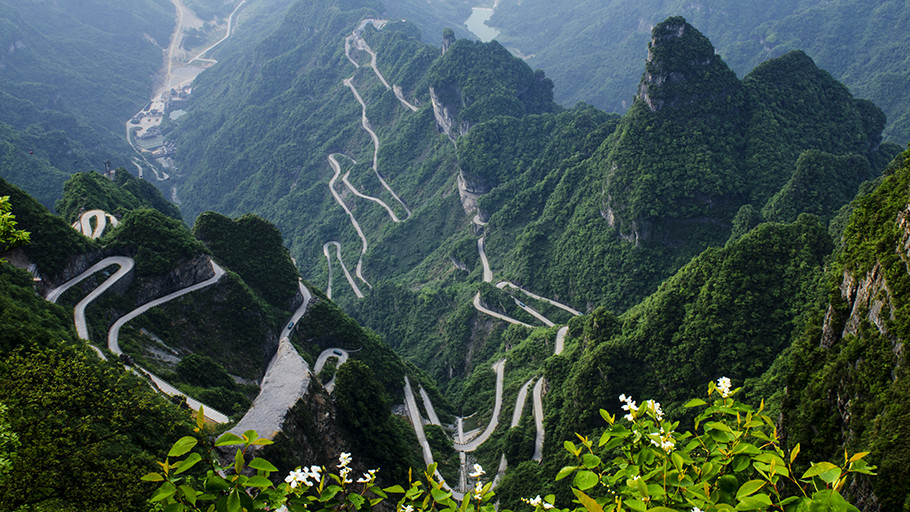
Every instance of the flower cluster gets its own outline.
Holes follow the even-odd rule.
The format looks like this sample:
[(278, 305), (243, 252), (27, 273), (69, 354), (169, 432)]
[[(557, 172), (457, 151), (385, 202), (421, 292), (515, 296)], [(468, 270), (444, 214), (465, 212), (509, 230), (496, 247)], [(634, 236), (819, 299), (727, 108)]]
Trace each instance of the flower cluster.
[(353, 483), (353, 480), (349, 479), (348, 476), (352, 469), (349, 466), (352, 460), (351, 454), (346, 452), (342, 452), (339, 456), (339, 463), (337, 467), (339, 468), (339, 475), (343, 483)]
[(633, 423), (636, 418), (640, 416), (639, 411), (644, 412), (650, 411), (654, 416), (657, 421), (661, 421), (664, 414), (661, 407), (661, 404), (653, 400), (646, 400), (640, 408), (635, 401), (633, 401), (631, 397), (621, 393), (619, 400), (624, 403), (622, 409), (629, 412), (623, 418)]
[(377, 471), (380, 469), (372, 469), (365, 473), (363, 475), (361, 478), (358, 478), (357, 483), (371, 483), (375, 480)]
[(317, 484), (321, 479), (321, 470), (323, 469), (318, 466), (310, 466), (310, 469), (299, 467), (288, 474), (284, 481), (289, 484), (292, 489), (296, 489), (301, 484), (309, 487), (314, 484), (308, 479), (312, 478)]
[(717, 381), (717, 389), (721, 394), (723, 398), (727, 398), (732, 395), (731, 386), (731, 380), (727, 377), (720, 377)]
[(619, 396), (620, 401), (625, 403), (622, 407), (622, 409), (629, 412), (623, 417), (627, 420), (634, 423), (635, 414), (639, 409), (635, 401), (633, 401), (631, 397), (627, 397), (624, 393)]
[(520, 498), (523, 502), (527, 503), (536, 508), (541, 507), (546, 510), (556, 508), (553, 504), (543, 500), (540, 495), (537, 495), (534, 499)]

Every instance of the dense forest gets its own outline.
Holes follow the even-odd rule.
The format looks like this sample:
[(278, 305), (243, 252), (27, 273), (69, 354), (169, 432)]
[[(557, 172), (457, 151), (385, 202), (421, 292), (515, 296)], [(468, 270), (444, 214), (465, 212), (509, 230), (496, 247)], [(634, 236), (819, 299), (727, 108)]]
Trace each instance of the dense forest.
[[(151, 487), (138, 481), (194, 424), (180, 394), (226, 416), (207, 436), (232, 428), (275, 383), (268, 373), (281, 353), (300, 358), (306, 379), (261, 454), (276, 465), (275, 483), (300, 464), (334, 465), (339, 453), (353, 452), (358, 470), (382, 467), (382, 484), (405, 483), (432, 456), (443, 479), (457, 484), (475, 462), (488, 470), (500, 505), (516, 509), (537, 493), (595, 508), (553, 477), (576, 464), (564, 441), (600, 437), (606, 417), (626, 415), (620, 396), (655, 399), (671, 421), (692, 422), (691, 399), (731, 378), (739, 399), (775, 419), (782, 447), (803, 451), (793, 470), (860, 451), (887, 478), (858, 476), (840, 491), (861, 510), (897, 510), (907, 505), (910, 482), (899, 476), (908, 452), (900, 435), (906, 429), (904, 361), (909, 155), (902, 147), (903, 88), (887, 99), (871, 93), (878, 83), (900, 83), (899, 57), (874, 59), (858, 67), (852, 61), (879, 52), (879, 27), (891, 4), (875, 7), (873, 21), (842, 29), (864, 6), (845, 0), (827, 6), (704, 7), (699, 4), (572, 5), (558, 31), (548, 14), (518, 21), (540, 3), (501, 1), (491, 23), (504, 27), (501, 43), (470, 41), (462, 27), (442, 29), (471, 10), (456, 0), (418, 11), (418, 1), (386, 6), (378, 0), (322, 0), (252, 6), (212, 67), (198, 76), (181, 120), (167, 127), (174, 163), (162, 194), (159, 183), (133, 177), (123, 124), (147, 99), (173, 24), (171, 4), (151, 1), (110, 11), (98, 0), (71, 19), (68, 2), (32, 9), (10, 5), (0, 20), (11, 50), (0, 59), (0, 111), (0, 195), (29, 241), (2, 253), (0, 331), (0, 501), (2, 510), (144, 510)], [(207, 19), (229, 15), (229, 5), (197, 0), (185, 4)], [(178, 390), (171, 401), (144, 385), (141, 373), (153, 374)], [(831, 36), (802, 45), (806, 13)], [(600, 18), (623, 26), (621, 42), (595, 46), (611, 26)], [(127, 277), (84, 307), (90, 292), (122, 272)], [(100, 270), (56, 297), (52, 290), (97, 265)], [(461, 430), (485, 440), (459, 455)], [(115, 92), (101, 96), (86, 78), (94, 73)], [(111, 224), (89, 239), (89, 227), (107, 219)], [(5, 432), (15, 433), (17, 450), (4, 447)], [(86, 326), (73, 328), (79, 309), (85, 307)], [(102, 69), (93, 54), (117, 63)], [(56, 419), (43, 422), (42, 403)], [(5, 478), (7, 459), (18, 476)]]

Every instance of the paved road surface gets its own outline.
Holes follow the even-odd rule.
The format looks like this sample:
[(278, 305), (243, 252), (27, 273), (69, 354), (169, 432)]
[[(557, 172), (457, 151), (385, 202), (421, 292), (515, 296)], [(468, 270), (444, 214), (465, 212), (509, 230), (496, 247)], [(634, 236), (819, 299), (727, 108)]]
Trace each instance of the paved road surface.
[(474, 298), (473, 303), (474, 307), (479, 311), (486, 314), (505, 321), (511, 323), (532, 329), (535, 327), (528, 324), (496, 312), (482, 306), (480, 292), (477, 292)]
[(351, 171), (347, 171), (343, 177), (342, 175), (342, 180), (345, 185), (355, 196), (377, 203), (385, 209), (393, 222), (398, 223), (402, 222), (390, 207), (385, 202), (378, 198), (361, 193), (349, 180), (349, 178)]
[(259, 435), (271, 439), (279, 431), (287, 413), (306, 392), (310, 377), (309, 367), (290, 342), (289, 338), (300, 319), (306, 312), (312, 299), (311, 292), (299, 281), (299, 289), (304, 298), (303, 304), (296, 310), (281, 332), (278, 350), (271, 360), (260, 385), (260, 392), (248, 411), (231, 431), (238, 436), (249, 430), (256, 430)]
[(568, 326), (563, 326), (557, 331), (557, 335), (555, 341), (555, 347), (554, 354), (559, 355), (563, 352), (564, 348), (565, 337), (568, 330)]
[(424, 388), (420, 386), (419, 390), (427, 412), (428, 416), (429, 424), (441, 426), (441, 423), (437, 415), (429, 397)]
[(341, 256), (341, 247), (339, 242), (335, 241), (331, 241), (324, 244), (323, 249), (324, 254), (328, 261), (329, 276), (328, 277), (328, 284), (326, 290), (326, 295), (330, 300), (332, 297), (332, 272), (331, 257), (329, 249), (330, 245), (336, 247), (336, 256), (341, 266), (347, 280), (358, 298), (363, 298), (364, 296), (354, 279), (347, 268)]
[[(341, 169), (336, 157), (340, 154), (333, 153), (328, 156), (328, 160), (334, 172), (334, 174), (329, 183), (329, 187), (332, 194), (337, 203), (342, 207), (349, 217), (351, 222), (362, 242), (362, 246), (355, 273), (361, 281), (371, 287), (370, 283), (366, 281), (362, 274), (362, 259), (368, 247), (368, 243), (364, 233), (350, 209), (346, 205), (339, 194), (335, 190), (334, 184), (340, 175)], [(360, 294), (359, 298), (363, 298)]]
[(202, 56), (225, 41), (226, 40), (231, 37), (233, 24), (235, 15), (241, 7), (245, 4), (247, 0), (242, 0), (229, 15), (226, 33), (224, 37), (204, 50), (188, 61), (188, 64), (198, 60), (204, 60), (215, 63), (214, 59), (201, 59)]
[[(222, 268), (213, 261), (211, 261), (212, 266), (215, 273), (213, 277), (201, 282), (182, 289), (145, 304), (118, 319), (111, 328), (108, 334), (108, 347), (110, 351), (119, 356), (122, 352), (119, 346), (118, 340), (120, 328), (128, 322), (150, 309), (185, 295), (212, 285), (218, 282), (225, 272)], [(224, 424), (230, 420), (226, 415), (188, 396), (186, 400), (191, 409), (198, 410), (200, 405), (204, 406), (205, 416), (213, 421)], [(148, 375), (158, 386), (162, 392), (173, 395), (186, 395), (158, 377), (137, 365), (140, 370)]]
[(501, 288), (507, 286), (514, 288), (535, 299), (550, 303), (552, 305), (567, 311), (575, 316), (580, 316), (582, 313), (566, 305), (535, 294), (513, 283), (506, 281), (504, 281), (497, 284), (497, 287)]
[[(329, 358), (335, 358), (339, 361), (336, 362), (336, 368), (340, 367), (349, 358), (349, 354), (347, 350), (337, 347), (332, 347), (321, 352), (317, 359), (313, 373), (318, 376)], [(334, 390), (335, 384), (335, 377), (333, 377), (325, 386), (326, 391), (330, 393)], [(335, 353), (337, 352), (341, 355)]]
[(484, 246), (484, 238), (482, 235), (478, 240), (478, 250), (481, 260), (483, 268), (483, 282), (491, 283), (493, 278), (493, 274), (486, 256)]
[(505, 359), (495, 362), (492, 368), (496, 373), (496, 381), (494, 405), (493, 412), (489, 423), (485, 430), (476, 438), (466, 443), (454, 443), (454, 448), (458, 451), (469, 452), (474, 450), (488, 439), (497, 426), (502, 405), (502, 398), (504, 377)]
[(407, 213), (407, 218), (411, 217), (412, 213), (406, 204), (400, 198), (388, 184), (381, 175), (378, 170), (378, 154), (380, 145), (378, 137), (372, 129), (366, 114), (366, 105), (353, 83), (353, 76), (343, 80), (343, 84), (351, 89), (362, 109), (362, 127), (367, 131), (371, 138), (374, 146), (374, 151), (373, 155), (372, 168), (383, 187), (400, 203)]
[(519, 423), (530, 387), (534, 380), (533, 378), (524, 383), (520, 389), (516, 399), (515, 407), (510, 425), (510, 429), (516, 427)]
[(531, 460), (542, 461), (542, 451), (544, 436), (543, 414), (542, 395), (542, 390), (546, 380), (542, 377), (535, 386), (533, 392), (534, 416), (536, 429), (535, 448), (534, 454)]
[[(131, 271), (134, 265), (134, 259), (121, 256), (115, 256), (104, 259), (91, 267), (80, 275), (49, 292), (45, 299), (55, 303), (63, 292), (96, 272), (113, 265), (119, 265), (119, 269), (99, 286), (79, 302), (74, 310), (74, 322), (79, 336), (85, 340), (89, 339), (85, 318), (85, 309), (89, 304)], [(210, 285), (218, 281), (225, 271), (212, 262), (216, 275), (212, 278), (141, 306), (115, 322), (108, 334), (108, 347), (116, 356), (121, 354), (117, 340), (119, 330), (125, 323), (148, 309), (183, 295)], [(149, 376), (162, 392), (173, 395), (183, 395), (183, 393), (158, 377), (137, 366), (143, 372)], [(204, 406), (206, 417), (221, 424), (230, 420), (227, 416), (208, 406)], [(196, 411), (202, 404), (194, 399), (187, 397), (187, 403)], [(97, 348), (92, 346), (99, 354), (103, 356)]]
[[(109, 222), (112, 227), (118, 226), (119, 222), (114, 216), (102, 210), (96, 209), (84, 212), (71, 226), (85, 236), (94, 239), (100, 238)], [(95, 218), (95, 227), (91, 228), (91, 220)]]

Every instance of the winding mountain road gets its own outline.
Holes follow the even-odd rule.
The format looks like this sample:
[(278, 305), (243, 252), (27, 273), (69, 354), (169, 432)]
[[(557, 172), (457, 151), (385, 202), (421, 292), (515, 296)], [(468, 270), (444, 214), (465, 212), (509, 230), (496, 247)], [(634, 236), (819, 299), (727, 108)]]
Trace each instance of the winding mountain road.
[(454, 447), (456, 451), (467, 452), (473, 451), (487, 440), (492, 434), (498, 424), (502, 403), (502, 397), (504, 381), (505, 358), (493, 364), (492, 368), (496, 373), (496, 378), (494, 406), (491, 418), (485, 430), (475, 438), (465, 443), (454, 442)]
[(353, 76), (343, 80), (343, 84), (349, 88), (353, 93), (356, 99), (361, 106), (362, 111), (361, 124), (364, 129), (370, 136), (374, 146), (372, 165), (372, 169), (380, 182), (383, 186), (401, 205), (407, 213), (408, 220), (412, 216), (412, 212), (388, 184), (379, 172), (378, 167), (378, 153), (380, 145), (377, 134), (373, 131), (366, 113), (366, 105), (353, 83)]
[[(350, 209), (349, 209), (335, 189), (335, 183), (339, 177), (341, 172), (340, 164), (337, 160), (336, 156), (345, 156), (335, 153), (328, 155), (328, 161), (334, 172), (333, 176), (329, 182), (329, 188), (335, 200), (345, 211), (362, 242), (362, 246), (355, 273), (359, 279), (369, 287), (371, 287), (370, 283), (366, 281), (362, 274), (362, 259), (368, 248), (368, 243), (365, 235), (361, 227)], [(362, 294), (358, 294), (358, 298), (363, 298)], [(340, 249), (338, 255), (340, 260)]]
[(535, 450), (531, 460), (542, 461), (542, 452), (544, 436), (542, 392), (546, 380), (542, 377), (535, 385), (533, 392), (534, 416), (536, 430), (535, 445)]
[[(96, 209), (85, 211), (81, 214), (77, 221), (72, 224), (72, 227), (85, 236), (94, 239), (100, 238), (108, 224), (115, 228), (119, 223), (116, 217), (102, 210)], [(95, 227), (90, 226), (93, 218), (95, 221)]]
[(205, 49), (187, 62), (189, 64), (197, 60), (203, 60), (207, 62), (216, 63), (215, 59), (202, 59), (201, 57), (231, 37), (233, 24), (235, 15), (246, 2), (248, 0), (241, 0), (241, 1), (230, 14), (228, 18), (228, 22), (225, 36), (210, 46)]
[[(349, 357), (349, 354), (347, 350), (337, 347), (332, 347), (322, 351), (318, 357), (313, 372), (317, 376), (321, 371), (329, 358), (337, 358), (336, 369), (346, 362)], [(325, 386), (326, 391), (330, 393), (334, 390), (335, 384), (335, 378), (334, 374), (332, 378)]]
[(557, 335), (555, 339), (555, 344), (554, 355), (559, 355), (563, 352), (564, 348), (565, 337), (568, 331), (568, 326), (563, 326), (557, 331)]
[(553, 300), (535, 294), (509, 281), (498, 282), (496, 286), (501, 289), (507, 286), (520, 291), (526, 295), (535, 299), (545, 302), (562, 309), (570, 313), (575, 316), (582, 316), (581, 312), (571, 307)]
[(344, 263), (341, 254), (341, 246), (339, 242), (335, 241), (330, 241), (323, 245), (323, 252), (328, 261), (328, 284), (326, 290), (326, 295), (330, 300), (332, 297), (332, 268), (331, 255), (329, 249), (330, 246), (334, 246), (336, 250), (336, 257), (348, 282), (352, 288), (357, 298), (362, 298), (365, 296), (355, 282), (353, 277)]
[(474, 297), (473, 302), (474, 308), (481, 312), (498, 319), (517, 325), (520, 325), (534, 330), (534, 326), (525, 323), (484, 307), (481, 302), (481, 295), (479, 290)]
[(510, 425), (510, 429), (518, 426), (523, 410), (531, 384), (534, 382), (534, 378), (533, 378), (526, 381), (520, 389), (516, 399), (515, 407)]
[[(83, 339), (89, 340), (85, 316), (86, 307), (121, 279), (131, 272), (135, 264), (132, 258), (121, 256), (113, 256), (102, 260), (71, 280), (49, 291), (45, 299), (55, 303), (66, 290), (95, 273), (113, 265), (119, 266), (118, 270), (80, 301), (74, 309), (74, 321), (78, 336)], [(211, 285), (218, 281), (225, 271), (212, 261), (211, 263), (215, 272), (214, 277), (150, 302), (140, 307), (117, 320), (108, 333), (108, 347), (116, 356), (121, 354), (117, 340), (119, 330), (125, 323), (151, 308), (188, 293)], [(162, 392), (172, 395), (184, 395), (184, 393), (175, 388), (165, 381), (138, 366), (135, 367), (150, 378)], [(218, 423), (225, 423), (230, 420), (227, 416), (208, 406), (204, 406), (206, 417)], [(203, 404), (190, 397), (186, 397), (187, 402), (195, 411)], [(89, 344), (103, 358), (103, 353), (96, 347)]]
[(230, 432), (239, 436), (248, 430), (255, 430), (262, 436), (272, 440), (279, 430), (287, 413), (306, 392), (309, 384), (310, 374), (309, 367), (290, 342), (289, 338), (299, 321), (306, 312), (312, 300), (312, 293), (299, 281), (299, 290), (304, 299), (303, 303), (294, 313), (281, 332), (279, 346), (271, 360), (260, 384), (260, 392), (245, 415)]

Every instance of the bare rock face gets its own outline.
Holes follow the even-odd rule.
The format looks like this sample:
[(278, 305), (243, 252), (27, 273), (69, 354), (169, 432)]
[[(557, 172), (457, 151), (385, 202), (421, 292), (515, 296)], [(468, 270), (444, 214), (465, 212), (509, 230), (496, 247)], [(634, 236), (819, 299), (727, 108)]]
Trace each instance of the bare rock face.
[(735, 92), (739, 85), (735, 75), (718, 56), (709, 40), (681, 17), (671, 17), (656, 26), (652, 32), (652, 38), (649, 44), (646, 69), (639, 86), (639, 96), (653, 112), (669, 106), (681, 106), (708, 100), (715, 96), (725, 97)]
[(206, 280), (214, 276), (214, 272), (209, 257), (204, 254), (198, 254), (192, 258), (182, 263), (169, 273), (164, 275), (144, 280), (137, 294), (137, 306), (176, 291)]

